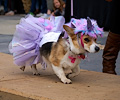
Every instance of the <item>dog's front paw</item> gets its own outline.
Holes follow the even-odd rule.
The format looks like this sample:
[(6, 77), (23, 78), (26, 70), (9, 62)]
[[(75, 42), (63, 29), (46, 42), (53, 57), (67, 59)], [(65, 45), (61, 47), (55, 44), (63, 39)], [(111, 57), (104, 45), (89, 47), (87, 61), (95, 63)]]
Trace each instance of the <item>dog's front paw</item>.
[(71, 84), (73, 82), (69, 79), (65, 78), (66, 79), (61, 79), (61, 81), (65, 84)]
[(78, 75), (75, 75), (77, 74), (72, 73), (70, 74), (66, 77), (71, 78), (72, 78)]
[(33, 64), (31, 67), (33, 74), (34, 75), (40, 75), (36, 67), (36, 64)]
[(33, 75), (40, 75), (40, 74), (37, 69), (33, 69), (33, 71), (32, 69)]
[(35, 71), (34, 70), (33, 75), (39, 75), (41, 74), (37, 71)]

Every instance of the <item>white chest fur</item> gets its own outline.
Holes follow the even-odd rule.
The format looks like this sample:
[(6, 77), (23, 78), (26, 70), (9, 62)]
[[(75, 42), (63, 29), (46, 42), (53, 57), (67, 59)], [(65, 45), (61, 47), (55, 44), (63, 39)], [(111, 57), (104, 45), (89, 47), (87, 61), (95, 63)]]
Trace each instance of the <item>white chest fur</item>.
[[(81, 60), (82, 59), (77, 57), (78, 56), (72, 53), (71, 51), (68, 51), (65, 56), (63, 58), (61, 62), (61, 67), (63, 67), (63, 68), (72, 69), (77, 66), (80, 63)], [(72, 60), (75, 59), (73, 63)], [(70, 59), (71, 56), (71, 59)], [(72, 59), (72, 58), (74, 58)]]

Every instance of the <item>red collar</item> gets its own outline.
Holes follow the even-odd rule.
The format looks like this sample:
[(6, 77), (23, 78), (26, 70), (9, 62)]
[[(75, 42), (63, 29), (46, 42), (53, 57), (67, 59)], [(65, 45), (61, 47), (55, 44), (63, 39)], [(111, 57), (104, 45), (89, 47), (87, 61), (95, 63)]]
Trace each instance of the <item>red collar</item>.
[(75, 63), (75, 61), (77, 58), (81, 59), (85, 59), (85, 55), (81, 54), (82, 55), (78, 55), (77, 57), (68, 56), (69, 59), (71, 59), (71, 63)]

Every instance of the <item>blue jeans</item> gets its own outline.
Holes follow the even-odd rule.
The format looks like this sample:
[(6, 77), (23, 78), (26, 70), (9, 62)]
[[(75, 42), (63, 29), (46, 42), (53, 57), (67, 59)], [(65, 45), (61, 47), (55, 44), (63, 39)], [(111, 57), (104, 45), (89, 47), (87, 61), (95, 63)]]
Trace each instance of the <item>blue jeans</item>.
[(36, 0), (36, 9), (39, 9), (40, 7), (39, 3), (41, 2), (38, 0)]
[(31, 7), (30, 12), (34, 13), (35, 10), (40, 8), (39, 5), (40, 0), (32, 0), (31, 5)]
[(8, 0), (4, 0), (4, 11), (7, 12), (8, 12)]
[(47, 13), (47, 4), (46, 0), (42, 0), (41, 9), (41, 13)]

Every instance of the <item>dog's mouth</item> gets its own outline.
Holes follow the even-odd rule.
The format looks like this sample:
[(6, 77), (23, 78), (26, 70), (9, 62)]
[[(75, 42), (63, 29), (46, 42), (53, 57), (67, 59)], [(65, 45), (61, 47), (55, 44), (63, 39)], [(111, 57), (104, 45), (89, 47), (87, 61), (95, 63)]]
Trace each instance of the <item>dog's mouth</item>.
[(96, 53), (100, 51), (98, 50), (93, 51), (95, 52), (91, 52), (87, 50), (84, 50), (88, 53)]

